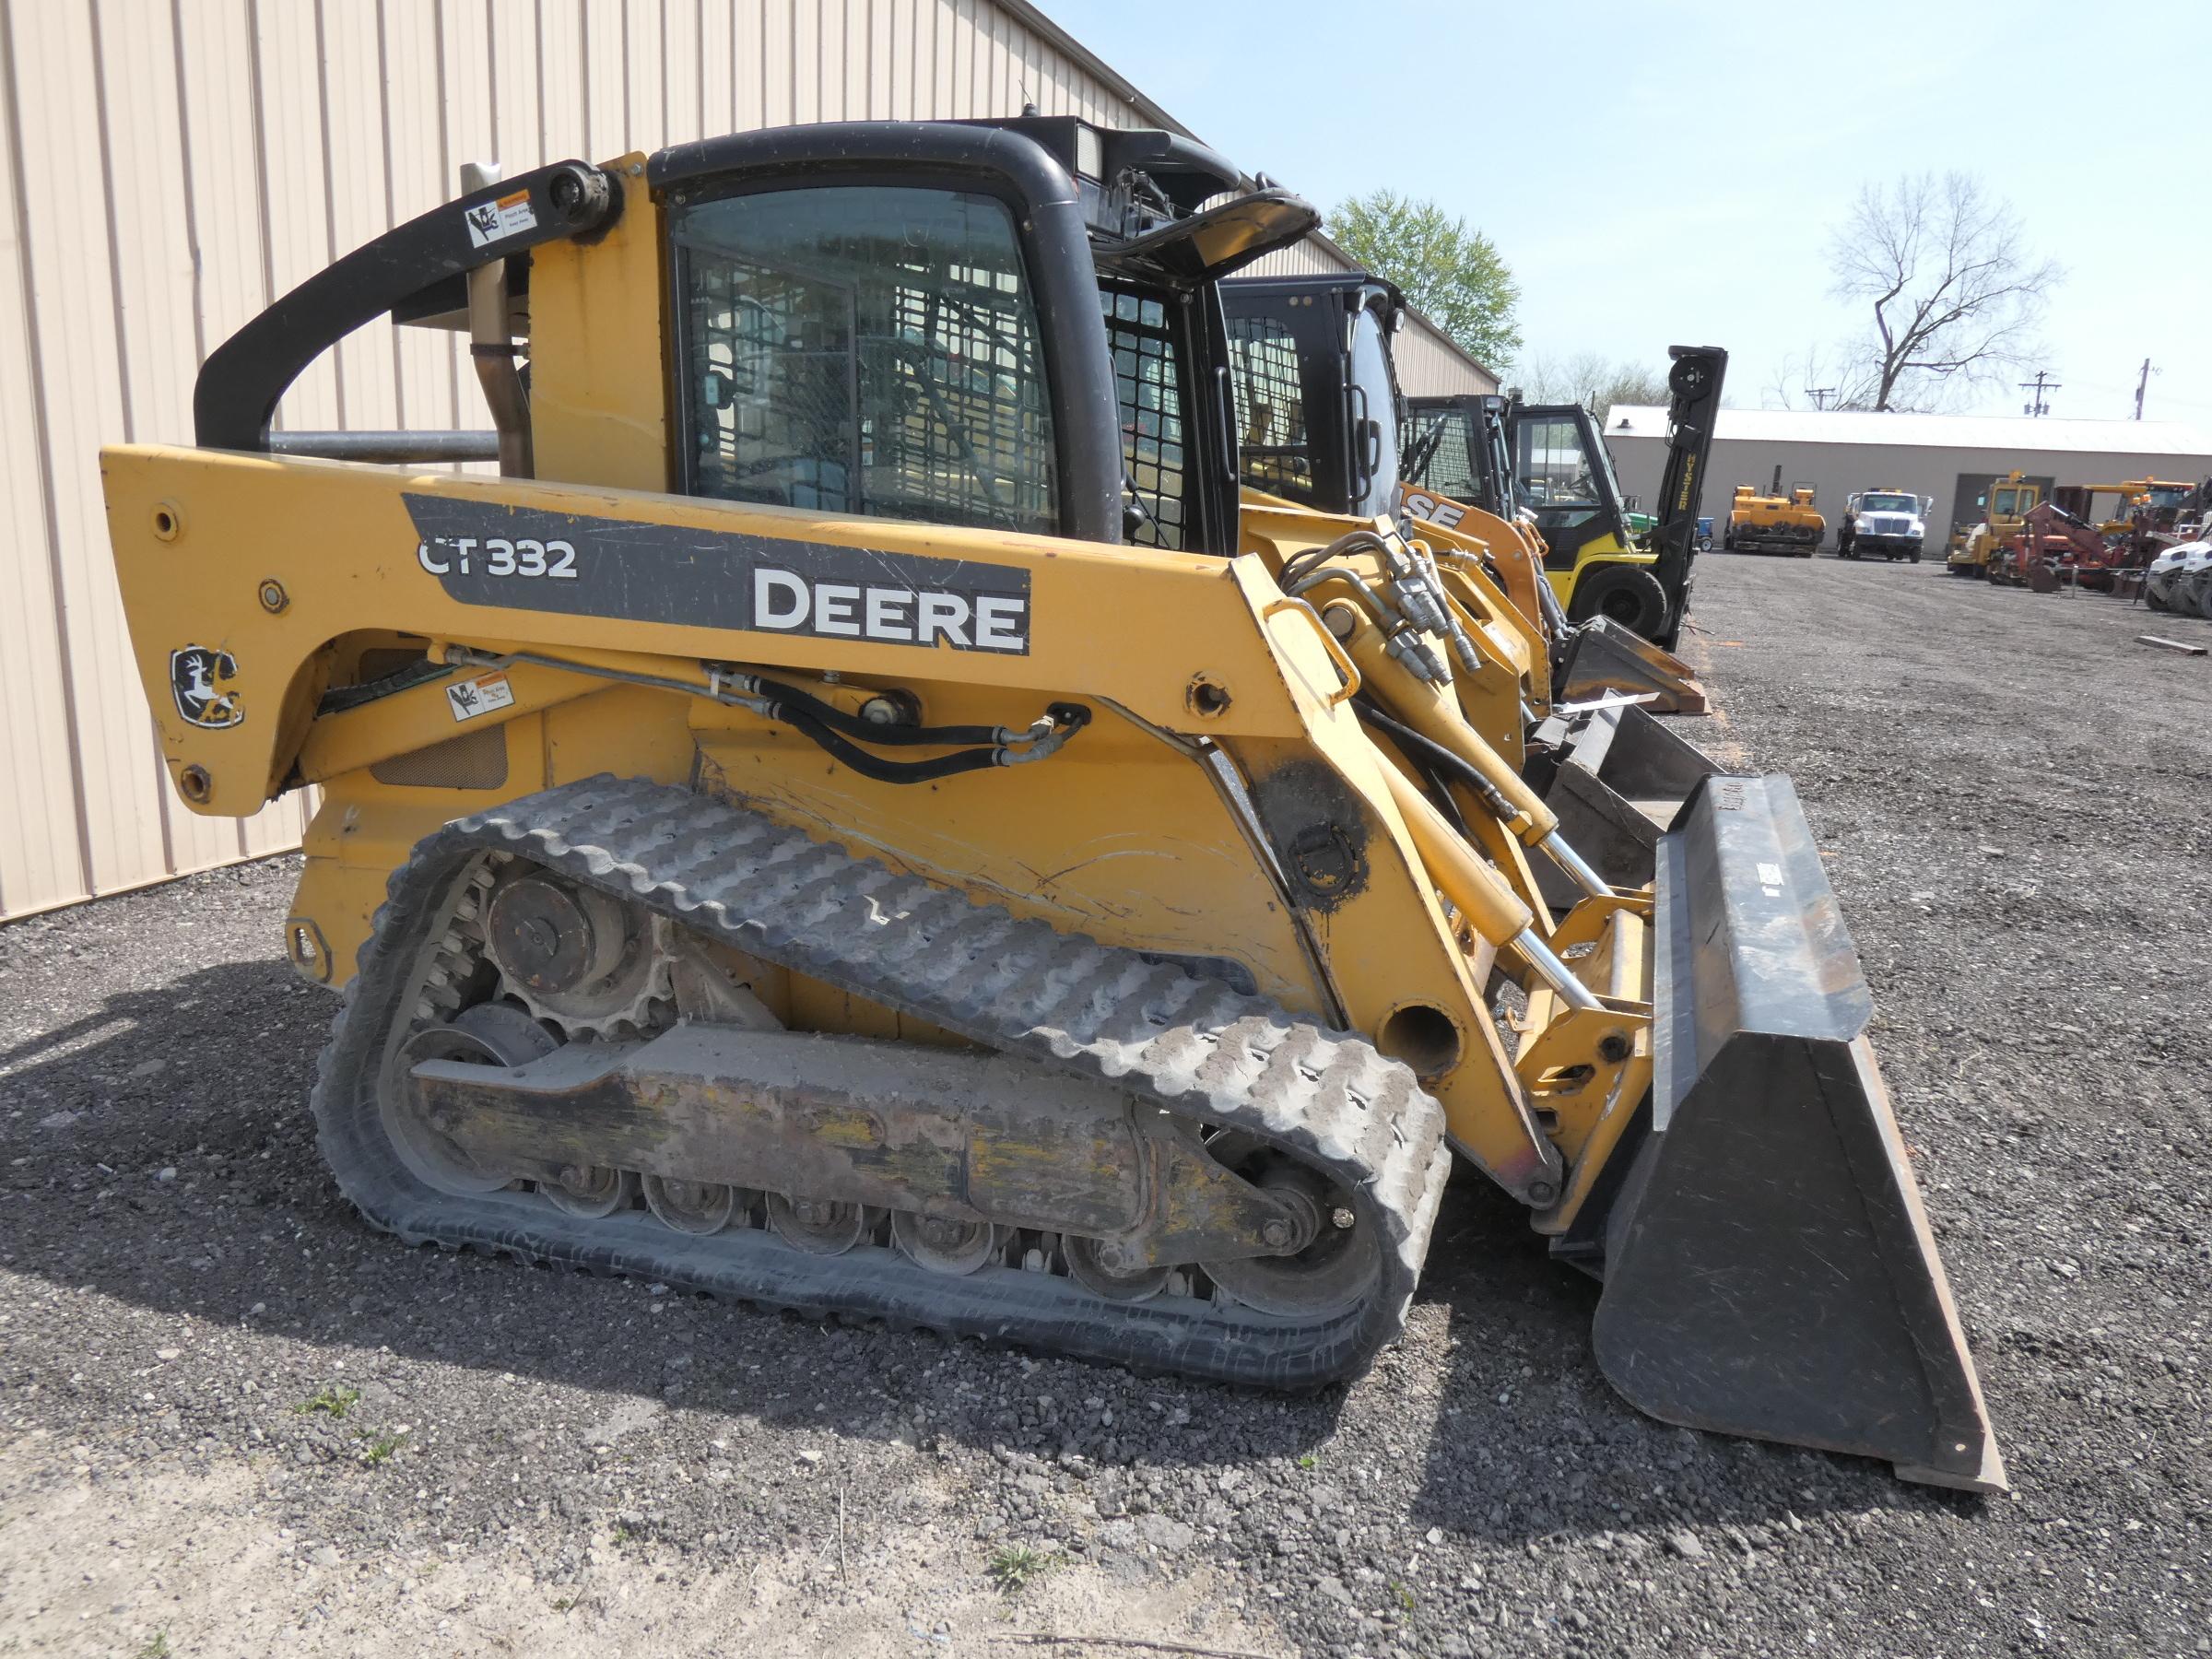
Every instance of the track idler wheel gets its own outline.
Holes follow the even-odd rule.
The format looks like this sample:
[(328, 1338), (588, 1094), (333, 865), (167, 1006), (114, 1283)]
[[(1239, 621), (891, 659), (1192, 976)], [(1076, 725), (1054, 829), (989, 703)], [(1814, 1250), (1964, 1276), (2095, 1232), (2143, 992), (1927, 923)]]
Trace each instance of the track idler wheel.
[[(438, 1059), (503, 1068), (521, 1066), (552, 1053), (559, 1041), (523, 1010), (499, 1002), (466, 1008), (450, 1024), (418, 1031), (398, 1051), (397, 1063), (403, 1072), (420, 1061)], [(513, 1171), (497, 1168), (470, 1153), (450, 1136), (451, 1124), (440, 1111), (425, 1112), (406, 1090), (389, 1090), (383, 1094), (383, 1115), (394, 1147), (417, 1175), (439, 1190), (460, 1195), (495, 1192), (509, 1184)]]
[(1324, 1175), (1274, 1147), (1241, 1137), (1220, 1136), (1209, 1148), (1218, 1161), (1303, 1215), (1306, 1242), (1297, 1246), (1295, 1234), (1284, 1237), (1285, 1253), (1200, 1263), (1206, 1274), (1234, 1300), (1259, 1312), (1287, 1317), (1310, 1318), (1355, 1302), (1369, 1293), (1381, 1265), (1376, 1241), (1357, 1228), (1347, 1196), (1331, 1186)]
[(1062, 1242), (1070, 1275), (1082, 1285), (1108, 1300), (1129, 1303), (1144, 1302), (1165, 1292), (1172, 1270), (1165, 1265), (1147, 1265), (1124, 1262), (1122, 1247), (1094, 1239), (1067, 1235)]
[(647, 1173), (641, 1178), (642, 1193), (650, 1211), (667, 1227), (688, 1233), (708, 1235), (721, 1230), (750, 1205), (750, 1194), (741, 1194), (740, 1189), (723, 1182), (687, 1181)]
[(891, 1230), (894, 1242), (910, 1260), (931, 1271), (959, 1277), (973, 1273), (1002, 1254), (1007, 1230), (989, 1222), (970, 1222), (898, 1211), (892, 1216)]
[(576, 1218), (599, 1219), (632, 1206), (638, 1190), (636, 1176), (630, 1171), (595, 1165), (569, 1165), (560, 1170), (556, 1180), (541, 1183), (540, 1192), (559, 1209)]
[(791, 1197), (771, 1193), (766, 1199), (766, 1212), (771, 1228), (787, 1244), (808, 1254), (835, 1255), (845, 1253), (862, 1241), (870, 1230), (870, 1218), (865, 1207), (856, 1203)]

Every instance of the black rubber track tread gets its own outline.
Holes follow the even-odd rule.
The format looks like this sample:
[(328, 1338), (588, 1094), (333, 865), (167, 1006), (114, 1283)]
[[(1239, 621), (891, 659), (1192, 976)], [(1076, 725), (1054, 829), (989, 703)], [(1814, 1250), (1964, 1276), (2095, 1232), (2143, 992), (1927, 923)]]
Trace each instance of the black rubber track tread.
[[(742, 807), (679, 787), (603, 776), (509, 802), (432, 832), (393, 876), (322, 1060), (314, 1100), (320, 1146), (341, 1188), (372, 1223), (406, 1240), (659, 1280), (763, 1306), (998, 1340), (1080, 1358), (1276, 1389), (1307, 1389), (1359, 1374), (1402, 1328), (1450, 1164), (1440, 1106), (1408, 1070), (1358, 1036), (1322, 1029), (1269, 1001), (1009, 912), (812, 839)], [(727, 946), (838, 985), (983, 1044), (1117, 1088), (1210, 1124), (1251, 1133), (1328, 1171), (1351, 1194), (1359, 1225), (1382, 1241), (1380, 1281), (1368, 1300), (1330, 1315), (1294, 1321), (1190, 1297), (1110, 1303), (1062, 1277), (993, 1265), (959, 1278), (929, 1272), (878, 1246), (829, 1258), (801, 1254), (758, 1229), (682, 1235), (641, 1212), (581, 1222), (526, 1193), (452, 1196), (418, 1179), (400, 1159), (379, 1118), (377, 1082), (394, 1031), (413, 1019), (417, 987), (448, 930), (466, 871), (488, 852), (513, 854), (647, 905)]]

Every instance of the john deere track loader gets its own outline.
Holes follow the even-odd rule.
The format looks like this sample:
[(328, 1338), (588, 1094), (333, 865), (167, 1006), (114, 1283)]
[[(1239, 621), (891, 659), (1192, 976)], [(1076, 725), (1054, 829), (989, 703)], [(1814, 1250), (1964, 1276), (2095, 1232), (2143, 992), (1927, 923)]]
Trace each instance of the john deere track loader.
[[(1463, 708), (1453, 665), (1467, 573), (1411, 553), (1387, 523), (1288, 513), (1241, 527), (1218, 278), (1312, 227), (1314, 213), (1179, 136), (1025, 119), (999, 124), (819, 124), (535, 170), (400, 226), (286, 297), (208, 359), (195, 398), (198, 447), (108, 451), (110, 524), (136, 653), (178, 791), (197, 810), (240, 814), (290, 788), (323, 791), (285, 943), (299, 970), (345, 993), (313, 1103), (334, 1176), (371, 1223), (404, 1239), (634, 1274), (818, 1315), (881, 1319), (1244, 1384), (1303, 1389), (1358, 1374), (1401, 1327), (1447, 1176), (1465, 1164), (1521, 1202), (1559, 1253), (1603, 1276), (1597, 1357), (1630, 1399), (1671, 1421), (1879, 1456), (1913, 1477), (1988, 1490), (2004, 1477), (1866, 1036), (1867, 990), (1786, 778), (1714, 778), (1683, 809), (1645, 886), (1599, 882), (1558, 922), (1533, 892), (1531, 859), (1582, 865)], [(334, 339), (384, 312), (467, 327), (500, 429), (500, 477), (278, 455), (270, 427), (285, 387)]]

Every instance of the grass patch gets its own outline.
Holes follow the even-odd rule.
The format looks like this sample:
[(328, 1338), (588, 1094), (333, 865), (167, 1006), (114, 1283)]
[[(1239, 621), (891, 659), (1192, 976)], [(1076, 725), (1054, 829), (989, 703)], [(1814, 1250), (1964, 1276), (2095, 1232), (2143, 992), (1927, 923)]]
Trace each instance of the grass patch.
[(405, 1431), (387, 1434), (373, 1434), (365, 1436), (362, 1445), (357, 1450), (357, 1456), (363, 1466), (374, 1467), (385, 1462), (395, 1453), (406, 1438)]
[(169, 1659), (171, 1652), (165, 1630), (158, 1630), (136, 1653), (135, 1659)]
[(1316, 1453), (1309, 1453), (1298, 1456), (1295, 1466), (1303, 1471), (1311, 1471), (1317, 1466), (1319, 1460)]
[(1010, 1595), (1018, 1593), (1065, 1564), (1066, 1558), (1059, 1553), (1040, 1551), (1027, 1545), (1016, 1544), (1003, 1546), (994, 1552), (987, 1564), (987, 1576), (1001, 1594)]
[(1417, 1603), (1415, 1594), (1402, 1581), (1392, 1580), (1391, 1586), (1406, 1612), (1411, 1614), (1416, 1608)]
[(335, 1419), (343, 1419), (361, 1398), (359, 1389), (335, 1385), (325, 1385), (315, 1394), (293, 1406), (293, 1411), (300, 1415), (324, 1414)]

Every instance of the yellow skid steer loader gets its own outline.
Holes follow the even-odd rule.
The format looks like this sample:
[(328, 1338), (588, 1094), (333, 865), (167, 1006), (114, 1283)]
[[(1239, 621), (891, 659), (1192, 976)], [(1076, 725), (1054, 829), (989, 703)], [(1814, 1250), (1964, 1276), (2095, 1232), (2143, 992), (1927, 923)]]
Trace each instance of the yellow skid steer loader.
[[(404, 1239), (625, 1273), (824, 1316), (884, 1320), (1240, 1384), (1305, 1389), (1359, 1374), (1402, 1327), (1447, 1175), (1465, 1162), (1524, 1204), (1555, 1251), (1603, 1277), (1597, 1358), (1629, 1399), (1670, 1421), (1886, 1458), (1911, 1477), (1987, 1490), (2004, 1480), (1972, 1370), (1866, 1039), (1867, 989), (1786, 778), (1712, 778), (1684, 807), (1644, 884), (1600, 880), (1466, 710), (1454, 636), (1476, 620), (1477, 572), (1413, 552), (1389, 522), (1291, 512), (1241, 524), (1218, 279), (1312, 229), (1313, 210), (1179, 135), (1028, 118), (981, 124), (838, 124), (747, 134), (488, 182), (335, 263), (214, 352), (196, 389), (197, 447), (119, 446), (103, 456), (112, 541), (138, 660), (177, 789), (199, 811), (241, 814), (291, 788), (322, 790), (286, 947), (300, 971), (345, 993), (312, 1105), (334, 1176), (371, 1223)], [(272, 434), (283, 391), (335, 339), (384, 313), (467, 331), (499, 430), (499, 477), (436, 469), (467, 443), (449, 436)], [(1532, 860), (1565, 870), (1583, 895), (1559, 920), (1535, 893)]]

